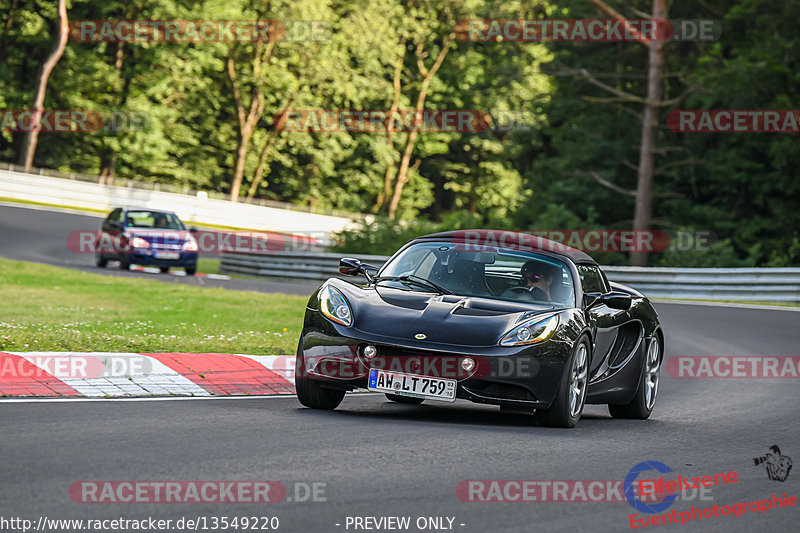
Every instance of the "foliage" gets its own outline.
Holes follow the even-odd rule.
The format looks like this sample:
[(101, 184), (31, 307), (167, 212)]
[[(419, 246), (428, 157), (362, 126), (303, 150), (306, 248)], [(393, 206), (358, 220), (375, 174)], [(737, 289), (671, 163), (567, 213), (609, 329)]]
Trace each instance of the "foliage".
[[(390, 143), (385, 132), (276, 132), (273, 119), (291, 102), (294, 109), (379, 110), (413, 108), (424, 82), (417, 60), (429, 68), (460, 20), (479, 18), (607, 18), (588, 0), (567, 3), (482, 0), (117, 0), (71, 0), (70, 20), (137, 19), (277, 19), (287, 21), (317, 20), (329, 26), (328, 39), (314, 42), (277, 41), (265, 67), (256, 75), (251, 67), (257, 44), (244, 42), (86, 43), (71, 41), (49, 80), (46, 109), (80, 109), (145, 115), (147, 127), (79, 134), (41, 134), (34, 165), (68, 171), (113, 175), (229, 192), (234, 174), (239, 128), (226, 60), (233, 58), (244, 102), (261, 91), (265, 104), (246, 151), (242, 199), (252, 186), (255, 197), (365, 213), (385, 212), (384, 179), (395, 177), (409, 133), (396, 131)], [(645, 95), (647, 50), (637, 43), (552, 43), (473, 42), (456, 39), (427, 90), (426, 110), (470, 109), (490, 111), (495, 120), (487, 131), (423, 133), (416, 139), (395, 222), (379, 220), (341, 237), (356, 251), (390, 253), (400, 239), (441, 228), (486, 227), (531, 230), (630, 228), (634, 199), (605, 187), (594, 176), (629, 190), (636, 188), (641, 105), (597, 100), (609, 95), (575, 73), (583, 69), (610, 85), (632, 94)], [(743, 265), (786, 266), (800, 264), (800, 157), (796, 135), (767, 133), (678, 134), (666, 128), (666, 115), (674, 109), (792, 109), (800, 99), (800, 4), (747, 0), (711, 0), (699, 3), (670, 3), (670, 19), (716, 19), (724, 30), (715, 42), (671, 42), (665, 46), (664, 98), (688, 95), (661, 112), (657, 146), (653, 224), (660, 229), (694, 228), (715, 233), (719, 242), (705, 256), (678, 252), (651, 257), (651, 264), (728, 266)], [(0, 0), (0, 110), (29, 108), (35, 72), (52, 45), (55, 1)], [(1, 131), (0, 160), (17, 162), (22, 133)], [(630, 19), (650, 10), (652, 0), (607, 1)], [(401, 57), (400, 94), (394, 102), (394, 71)], [(523, 119), (509, 129), (497, 120), (504, 113)], [(623, 264), (623, 255), (603, 255), (603, 262)], [(263, 157), (263, 178), (254, 184)]]

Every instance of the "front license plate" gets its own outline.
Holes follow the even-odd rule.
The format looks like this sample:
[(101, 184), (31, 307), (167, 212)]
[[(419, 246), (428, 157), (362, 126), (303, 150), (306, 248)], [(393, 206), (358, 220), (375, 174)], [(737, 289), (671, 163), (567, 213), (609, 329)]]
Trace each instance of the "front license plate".
[(156, 252), (154, 256), (158, 259), (171, 260), (176, 260), (180, 258), (180, 253), (174, 252)]
[(389, 393), (404, 396), (451, 402), (455, 402), (456, 388), (456, 380), (393, 372), (376, 369), (371, 369), (368, 386), (369, 391)]

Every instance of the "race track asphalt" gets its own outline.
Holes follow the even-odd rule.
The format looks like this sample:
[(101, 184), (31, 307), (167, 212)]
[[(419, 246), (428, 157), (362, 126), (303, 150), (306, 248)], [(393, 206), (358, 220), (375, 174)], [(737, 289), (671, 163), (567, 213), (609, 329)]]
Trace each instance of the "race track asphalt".
[(278, 292), (288, 294), (310, 295), (316, 287), (309, 284), (264, 281), (245, 279), (222, 280), (199, 277), (182, 277), (166, 275), (155, 275), (141, 272), (121, 271), (113, 263), (103, 270), (94, 266), (94, 255), (90, 253), (75, 253), (68, 248), (67, 239), (70, 233), (82, 231), (98, 231), (103, 217), (86, 214), (68, 213), (40, 208), (2, 204), (0, 208), (0, 257), (11, 259), (35, 262), (109, 275), (153, 279), (167, 283), (180, 283), (198, 286), (219, 287), (234, 290), (242, 290), (264, 292)]
[[(784, 482), (770, 481), (764, 468), (752, 462), (777, 443), (784, 455), (800, 461), (798, 414), (800, 380), (680, 379), (663, 374), (654, 415), (648, 421), (612, 420), (603, 406), (589, 406), (575, 430), (541, 428), (531, 417), (462, 402), (411, 406), (390, 403), (379, 395), (349, 396), (335, 412), (319, 412), (302, 408), (293, 397), (278, 398), (151, 401), (121, 400), (0, 402), (0, 517), (79, 519), (215, 517), (277, 516), (283, 532), (366, 531), (346, 526), (347, 517), (411, 516), (412, 532), (417, 517), (442, 516), (454, 518), (453, 531), (466, 532), (627, 531), (633, 508), (626, 502), (489, 503), (460, 501), (455, 490), (461, 480), (621, 480), (640, 461), (661, 461), (683, 476), (700, 476), (737, 471), (738, 482), (712, 489), (710, 499), (678, 501), (670, 508), (680, 511), (770, 498), (772, 494), (800, 496), (800, 472), (796, 467)], [(658, 308), (666, 336), (666, 358), (682, 355), (800, 355), (800, 312), (660, 303)], [(325, 501), (265, 504), (145, 503), (87, 504), (72, 502), (68, 487), (82, 480), (125, 481), (275, 480), (284, 483), (293, 494), (296, 483), (324, 483)], [(800, 507), (705, 519), (684, 525), (650, 526), (646, 531), (795, 531)], [(21, 235), (0, 234), (0, 256), (91, 269), (89, 258), (74, 258), (59, 251), (59, 233), (54, 231), (50, 251), (40, 246), (28, 250), (18, 245), (49, 232), (45, 220), (29, 214), (28, 223), (14, 226)], [(73, 224), (95, 229), (97, 220), (76, 216)], [(0, 226), (7, 229), (14, 212), (1, 208)]]

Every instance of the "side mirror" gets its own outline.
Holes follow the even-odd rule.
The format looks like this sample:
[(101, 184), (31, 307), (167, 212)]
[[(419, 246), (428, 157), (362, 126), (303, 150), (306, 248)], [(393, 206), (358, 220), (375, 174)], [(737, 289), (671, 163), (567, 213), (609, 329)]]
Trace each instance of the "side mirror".
[(372, 277), (369, 272), (376, 272), (380, 270), (379, 267), (363, 263), (359, 260), (354, 258), (340, 258), (339, 270), (340, 274), (356, 276), (360, 274), (364, 274), (368, 281), (372, 282)]
[(363, 271), (362, 264), (359, 259), (345, 257), (340, 259), (339, 268), (339, 273), (345, 275), (355, 276), (361, 274)]
[(626, 310), (630, 308), (632, 303), (632, 298), (629, 294), (619, 291), (612, 291), (604, 294), (598, 293), (588, 293), (584, 295), (587, 310), (592, 307), (600, 303), (604, 304), (609, 308), (621, 310)]
[(604, 303), (609, 307), (613, 309), (623, 310), (627, 310), (631, 307), (632, 301), (631, 295), (623, 292), (613, 291), (604, 295), (603, 298)]
[(198, 232), (199, 231), (198, 228), (191, 226), (193, 227), (189, 227), (188, 231), (193, 234)]

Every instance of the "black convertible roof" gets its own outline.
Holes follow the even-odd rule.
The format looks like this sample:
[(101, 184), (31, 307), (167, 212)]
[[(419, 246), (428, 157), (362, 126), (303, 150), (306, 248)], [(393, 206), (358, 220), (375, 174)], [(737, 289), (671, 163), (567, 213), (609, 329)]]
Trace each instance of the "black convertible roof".
[(486, 246), (497, 246), (525, 251), (550, 253), (564, 257), (575, 263), (597, 265), (597, 262), (584, 252), (575, 248), (547, 239), (538, 236), (531, 232), (520, 232), (504, 230), (476, 229), (434, 233), (418, 237), (411, 241), (444, 240), (467, 245)]

